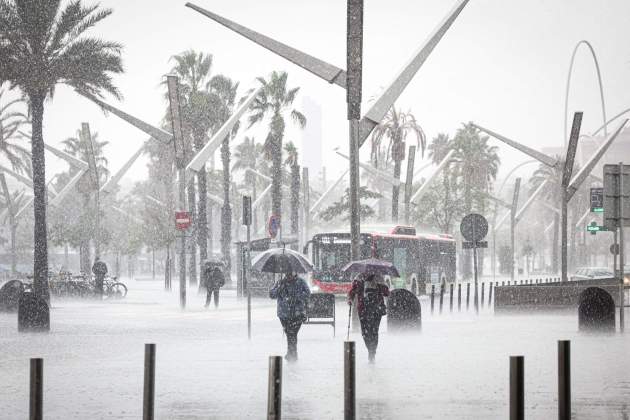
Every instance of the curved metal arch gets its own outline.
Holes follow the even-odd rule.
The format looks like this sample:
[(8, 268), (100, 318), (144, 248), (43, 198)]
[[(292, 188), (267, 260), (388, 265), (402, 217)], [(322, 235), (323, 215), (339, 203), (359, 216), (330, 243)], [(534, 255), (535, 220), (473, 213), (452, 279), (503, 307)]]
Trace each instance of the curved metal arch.
[(596, 69), (600, 93), (600, 98), (603, 116), (604, 130), (604, 135), (607, 136), (607, 123), (605, 103), (603, 90), (603, 86), (599, 64), (593, 47), (588, 40), (582, 40), (577, 43), (574, 49), (571, 57), (567, 81), (565, 96), (564, 123), (563, 130), (564, 128), (564, 145), (566, 149), (568, 137), (567, 127), (568, 115), (568, 103), (572, 73), (575, 57), (578, 50), (581, 45), (586, 45), (591, 53)]
[(591, 134), (591, 138), (597, 135), (602, 129), (604, 129), (613, 122), (625, 114), (629, 112), (630, 112), (630, 108), (626, 108), (628, 109), (623, 110), (607, 121), (595, 131)]

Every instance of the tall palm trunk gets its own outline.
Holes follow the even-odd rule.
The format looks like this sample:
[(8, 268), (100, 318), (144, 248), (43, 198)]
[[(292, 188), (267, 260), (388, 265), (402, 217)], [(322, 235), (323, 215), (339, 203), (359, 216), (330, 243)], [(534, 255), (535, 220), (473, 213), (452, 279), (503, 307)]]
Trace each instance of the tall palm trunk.
[(231, 228), (232, 212), (230, 204), (230, 170), (229, 166), (230, 162), (229, 135), (225, 137), (222, 143), (221, 150), (221, 156), (223, 168), (223, 198), (224, 202), (221, 214), (221, 244), (222, 254), (226, 265), (228, 278), (230, 273), (231, 263), (230, 247), (231, 243)]
[(282, 199), (281, 186), (283, 177), (282, 150), (284, 123), (281, 115), (276, 114), (273, 116), (272, 127), (272, 140), (271, 145), (272, 167), (272, 188), (271, 192), (272, 200), (272, 215), (278, 216), (282, 222)]
[[(252, 205), (255, 201), (256, 203), (257, 195), (257, 180), (255, 176), (251, 176), (252, 180), (251, 179), (252, 191)], [(253, 231), (255, 234), (258, 230), (258, 226), (257, 209), (252, 208), (252, 215), (251, 213), (252, 221), (252, 225)]]
[(291, 167), (291, 234), (297, 237), (299, 228), (300, 190), (300, 166), (294, 163)]
[[(197, 222), (196, 219), (196, 198), (194, 177), (189, 182), (187, 187), (188, 199), (188, 206), (193, 222), (191, 227), (192, 231), (190, 236), (194, 237), (195, 235)], [(196, 241), (192, 240), (188, 240), (189, 259), (190, 257), (189, 266), (189, 285), (193, 286), (197, 285), (197, 280)]]
[[(399, 199), (400, 186), (395, 184), (392, 188), (392, 219), (393, 223), (398, 221)], [(401, 160), (396, 159), (394, 165), (394, 178), (398, 180), (400, 179), (401, 169)]]
[(208, 225), (207, 202), (207, 177), (205, 167), (205, 165), (200, 168), (197, 174), (198, 190), (199, 194), (198, 207), (198, 218), (197, 231), (198, 235), (197, 239), (199, 248), (200, 266), (200, 272), (203, 272), (203, 267), (201, 266), (208, 257)]
[(33, 174), (34, 208), (34, 278), (33, 282), (34, 292), (40, 297), (49, 302), (48, 275), (48, 258), (47, 235), (46, 204), (45, 156), (43, 133), (44, 100), (45, 98), (45, 93), (33, 93), (29, 95), (32, 114), (32, 138), (31, 147)]

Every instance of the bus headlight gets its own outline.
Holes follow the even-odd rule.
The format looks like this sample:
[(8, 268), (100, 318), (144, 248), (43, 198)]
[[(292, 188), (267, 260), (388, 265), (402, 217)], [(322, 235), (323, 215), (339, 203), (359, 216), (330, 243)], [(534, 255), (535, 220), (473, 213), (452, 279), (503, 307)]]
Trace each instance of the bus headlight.
[(312, 292), (316, 293), (320, 291), (320, 290), (319, 286), (315, 285), (314, 284), (311, 288), (311, 292)]

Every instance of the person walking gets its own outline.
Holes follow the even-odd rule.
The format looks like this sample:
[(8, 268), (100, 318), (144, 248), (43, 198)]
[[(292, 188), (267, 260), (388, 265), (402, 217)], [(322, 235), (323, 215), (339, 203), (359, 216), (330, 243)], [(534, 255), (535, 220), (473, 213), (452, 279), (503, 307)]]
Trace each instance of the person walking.
[(215, 308), (218, 308), (219, 302), (219, 295), (220, 287), (224, 286), (225, 282), (225, 278), (223, 272), (219, 266), (208, 263), (207, 262), (204, 275), (205, 279), (205, 284), (207, 292), (205, 307), (209, 307), (213, 294), (214, 296), (214, 304)]
[(302, 324), (306, 319), (306, 309), (310, 292), (309, 288), (306, 282), (295, 274), (290, 273), (285, 275), (285, 277), (279, 281), (270, 289), (269, 293), (270, 299), (277, 299), (277, 315), (281, 323), (287, 338), (287, 352), (285, 359), (290, 362), (297, 360), (297, 336)]
[(381, 319), (386, 313), (386, 308), (384, 298), (389, 296), (389, 290), (383, 279), (380, 275), (362, 275), (353, 281), (351, 288), (348, 294), (348, 304), (351, 305), (356, 296), (358, 304), (358, 312), (361, 328), (361, 333), (368, 351), (368, 359), (370, 363), (374, 363), (376, 351), (378, 344), (378, 336)]

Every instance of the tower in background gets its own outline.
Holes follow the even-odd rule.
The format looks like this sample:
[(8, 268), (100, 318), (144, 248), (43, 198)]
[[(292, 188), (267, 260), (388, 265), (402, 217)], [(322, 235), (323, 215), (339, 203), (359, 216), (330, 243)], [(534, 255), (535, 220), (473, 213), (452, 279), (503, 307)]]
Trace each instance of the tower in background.
[(305, 128), (302, 132), (302, 140), (300, 158), (302, 167), (309, 167), (310, 178), (313, 181), (320, 179), (322, 168), (322, 109), (319, 103), (308, 96), (302, 96), (302, 113), (307, 117), (307, 123)]

